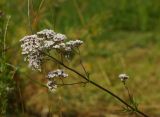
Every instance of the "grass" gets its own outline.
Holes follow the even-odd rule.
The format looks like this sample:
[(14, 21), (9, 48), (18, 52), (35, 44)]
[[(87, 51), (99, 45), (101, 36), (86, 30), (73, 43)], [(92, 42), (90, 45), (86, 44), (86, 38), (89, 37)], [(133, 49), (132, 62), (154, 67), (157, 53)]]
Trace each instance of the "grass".
[[(152, 116), (158, 117), (159, 111), (159, 100), (160, 96), (158, 92), (160, 91), (159, 86), (160, 82), (159, 67), (160, 62), (159, 61), (160, 56), (159, 52), (160, 38), (159, 30), (160, 22), (160, 17), (159, 13), (160, 9), (158, 0), (136, 0), (132, 1), (126, 0), (113, 1), (105, 0), (97, 1), (99, 0), (64, 0), (64, 2), (53, 0), (40, 0), (34, 1), (30, 0), (30, 13), (31, 25), (33, 29), (33, 32), (38, 31), (44, 28), (50, 28), (63, 33), (67, 34), (68, 37), (73, 38), (79, 38), (85, 41), (84, 47), (80, 49), (84, 60), (84, 65), (89, 72), (93, 80), (107, 88), (110, 89), (125, 99), (127, 98), (122, 85), (117, 78), (119, 73), (126, 72), (131, 77), (128, 82), (128, 86), (139, 104), (140, 109)], [(0, 22), (6, 22), (6, 15), (11, 15), (11, 17), (7, 32), (6, 47), (10, 48), (6, 53), (7, 62), (17, 67), (19, 71), (14, 78), (21, 78), (20, 82), (22, 89), (22, 97), (26, 107), (30, 111), (25, 114), (46, 114), (48, 105), (52, 106), (50, 108), (55, 115), (78, 116), (110, 116), (114, 115), (121, 116), (127, 116), (127, 114), (120, 111), (121, 105), (110, 96), (105, 94), (97, 89), (88, 84), (87, 86), (62, 87), (54, 94), (49, 97), (45, 88), (39, 85), (26, 77), (26, 73), (31, 78), (44, 84), (44, 75), (29, 70), (24, 62), (22, 57), (20, 54), (20, 46), (18, 40), (27, 34), (30, 34), (30, 30), (27, 19), (27, 1), (18, 0), (14, 1), (1, 0), (0, 3), (2, 10), (5, 14), (4, 18), (5, 20)], [(74, 67), (81, 70), (77, 64), (78, 58), (75, 56), (75, 60), (70, 64)], [(6, 72), (1, 78), (8, 77), (7, 69)], [(71, 82), (75, 79), (71, 78)], [(22, 113), (21, 108), (19, 113)], [(70, 76), (74, 77), (76, 76), (72, 75)], [(7, 111), (11, 113), (11, 110)], [(7, 82), (8, 80), (3, 81)]]

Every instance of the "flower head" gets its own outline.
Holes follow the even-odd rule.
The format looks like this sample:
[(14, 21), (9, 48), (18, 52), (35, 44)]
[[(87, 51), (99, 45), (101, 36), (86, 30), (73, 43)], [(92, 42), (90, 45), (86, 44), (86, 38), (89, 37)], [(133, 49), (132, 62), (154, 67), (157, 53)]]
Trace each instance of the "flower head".
[(126, 74), (120, 74), (119, 77), (122, 82), (124, 82), (130, 77)]
[(46, 56), (42, 53), (47, 52), (48, 52), (52, 50), (55, 50), (62, 55), (69, 57), (68, 56), (70, 55), (74, 48), (78, 47), (84, 42), (80, 40), (79, 40), (64, 42), (65, 39), (67, 39), (66, 35), (59, 33), (54, 32), (53, 30), (45, 29), (41, 31), (40, 31), (35, 34), (26, 36), (21, 39), (20, 41), (21, 43), (22, 53), (25, 57), (24, 56), (24, 60), (29, 62), (29, 67), (35, 70), (41, 70), (41, 67), (43, 59)]
[(50, 79), (47, 83), (47, 85), (48, 89), (52, 92), (55, 92), (57, 88), (57, 86), (54, 81), (50, 81)]

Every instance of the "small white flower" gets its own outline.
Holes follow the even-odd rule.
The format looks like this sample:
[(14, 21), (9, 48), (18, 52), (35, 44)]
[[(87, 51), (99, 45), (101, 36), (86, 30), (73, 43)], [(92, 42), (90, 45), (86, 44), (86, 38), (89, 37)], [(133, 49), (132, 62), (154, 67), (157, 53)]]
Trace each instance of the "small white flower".
[(130, 77), (126, 74), (120, 74), (119, 77), (122, 82), (124, 82)]

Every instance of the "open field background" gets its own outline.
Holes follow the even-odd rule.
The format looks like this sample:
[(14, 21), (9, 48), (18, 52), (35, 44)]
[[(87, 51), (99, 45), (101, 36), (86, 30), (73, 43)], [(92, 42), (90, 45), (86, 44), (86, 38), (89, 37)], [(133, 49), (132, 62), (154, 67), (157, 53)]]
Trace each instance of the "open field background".
[[(0, 77), (0, 90), (1, 94), (0, 101), (1, 111), (6, 112), (8, 116), (23, 117), (21, 116), (32, 117), (46, 116), (49, 110), (56, 116), (77, 117), (136, 117), (136, 115), (130, 115), (122, 110), (123, 105), (109, 95), (89, 84), (85, 86), (81, 85), (59, 87), (57, 92), (52, 95), (48, 93), (46, 89), (38, 83), (46, 83), (43, 73), (34, 72), (29, 69), (23, 59), (19, 42), (22, 37), (32, 32), (36, 32), (41, 30), (47, 28), (66, 34), (69, 38), (73, 39), (77, 38), (83, 40), (85, 43), (81, 49), (81, 52), (85, 67), (90, 74), (91, 79), (112, 91), (127, 100), (127, 96), (123, 86), (117, 77), (121, 73), (126, 72), (130, 77), (127, 84), (139, 105), (139, 109), (153, 117), (160, 117), (160, 45), (160, 0), (76, 0), (30, 0), (30, 13), (29, 17), (31, 22), (31, 26), (30, 28), (28, 17), (28, 5), (27, 0), (0, 0), (0, 22), (1, 28), (0, 33), (1, 43), (4, 47), (4, 37), (6, 31), (6, 51), (1, 47), (1, 69), (2, 71)], [(69, 65), (83, 72), (79, 65), (77, 55)], [(72, 73), (66, 82), (78, 81), (79, 79)], [(13, 91), (6, 94), (5, 89), (9, 86), (14, 86)], [(48, 64), (45, 69), (53, 69), (55, 65)], [(7, 22), (9, 20), (7, 31), (5, 30)]]

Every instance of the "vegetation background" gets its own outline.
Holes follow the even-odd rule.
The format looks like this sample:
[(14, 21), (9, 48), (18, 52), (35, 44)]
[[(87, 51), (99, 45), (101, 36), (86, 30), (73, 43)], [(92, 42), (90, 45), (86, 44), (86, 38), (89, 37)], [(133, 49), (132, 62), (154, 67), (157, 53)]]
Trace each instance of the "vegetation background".
[[(73, 117), (77, 116), (82, 117), (125, 117), (137, 116), (123, 111), (123, 105), (109, 95), (101, 91), (88, 83), (86, 86), (80, 85), (60, 87), (53, 95), (49, 94), (45, 88), (40, 85), (46, 83), (44, 74), (32, 71), (28, 68), (22, 57), (19, 41), (23, 36), (39, 31), (46, 28), (54, 30), (65, 34), (72, 39), (81, 39), (85, 43), (81, 50), (84, 65), (90, 74), (91, 79), (114, 92), (118, 95), (126, 100), (128, 99), (126, 92), (122, 84), (117, 77), (121, 73), (126, 73), (131, 77), (127, 83), (127, 84), (135, 99), (139, 105), (139, 109), (153, 117), (160, 117), (160, 111), (160, 60), (160, 0), (30, 0), (29, 9), (27, 0), (0, 0), (0, 33), (1, 55), (0, 60), (1, 64), (0, 83), (0, 109), (2, 115), (13, 116), (21, 116), (32, 117), (46, 116), (49, 112), (55, 116), (64, 116)], [(79, 66), (78, 57), (75, 56), (70, 65), (75, 68), (82, 71)], [(76, 76), (71, 75), (69, 81), (77, 81)], [(54, 69), (54, 65), (47, 64), (46, 69)], [(31, 27), (29, 24), (29, 19), (31, 22)], [(28, 15), (28, 10), (30, 14)]]

